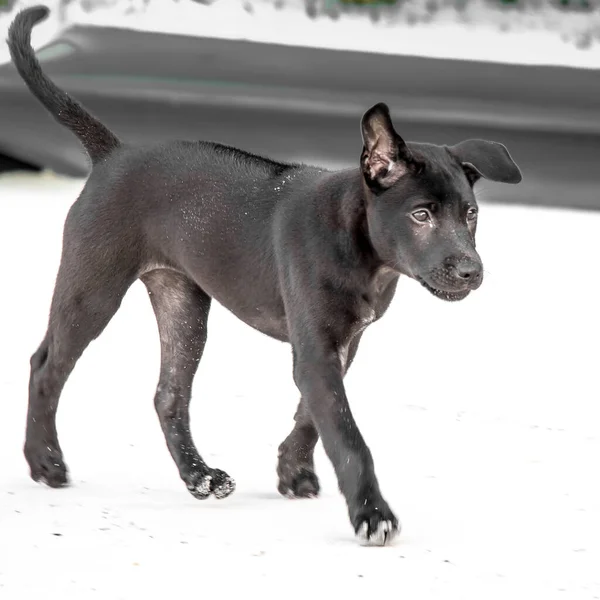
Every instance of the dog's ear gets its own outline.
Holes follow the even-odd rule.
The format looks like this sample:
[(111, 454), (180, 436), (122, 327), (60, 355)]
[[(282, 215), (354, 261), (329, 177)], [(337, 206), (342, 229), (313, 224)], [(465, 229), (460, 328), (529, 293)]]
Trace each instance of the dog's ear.
[(361, 122), (363, 145), (363, 150), (361, 156), (361, 166), (363, 174), (370, 187), (382, 189), (389, 188), (410, 171), (416, 169), (416, 164), (405, 142), (396, 132), (392, 123), (388, 106), (383, 103), (377, 103), (364, 114)]
[(519, 168), (511, 157), (506, 147), (501, 143), (475, 139), (470, 139), (448, 148), (450, 152), (460, 161), (467, 177), (472, 185), (481, 177), (498, 182), (516, 184), (523, 179)]

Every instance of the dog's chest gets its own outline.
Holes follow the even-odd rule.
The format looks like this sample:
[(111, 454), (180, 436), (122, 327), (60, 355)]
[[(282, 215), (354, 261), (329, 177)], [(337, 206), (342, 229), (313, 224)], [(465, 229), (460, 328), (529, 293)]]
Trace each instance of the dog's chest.
[(372, 278), (366, 292), (356, 304), (354, 318), (347, 328), (347, 332), (338, 345), (338, 354), (343, 370), (347, 368), (353, 341), (364, 332), (369, 325), (381, 318), (386, 311), (394, 295), (399, 275), (389, 269), (380, 269)]
[(357, 317), (350, 325), (347, 333), (338, 345), (338, 355), (343, 371), (347, 368), (348, 361), (350, 357), (349, 355), (352, 342), (358, 336), (373, 322), (376, 320), (376, 310), (369, 304), (365, 303), (361, 308)]

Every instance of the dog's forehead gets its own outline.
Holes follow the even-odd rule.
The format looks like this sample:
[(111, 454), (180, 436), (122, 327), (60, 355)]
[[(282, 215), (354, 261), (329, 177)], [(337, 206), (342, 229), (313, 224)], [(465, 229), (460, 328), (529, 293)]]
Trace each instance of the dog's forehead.
[(470, 196), (472, 191), (458, 159), (451, 154), (447, 147), (424, 143), (409, 143), (408, 146), (415, 158), (424, 163), (425, 169), (420, 180), (420, 185), (424, 185), (430, 193), (437, 198), (447, 201), (458, 201), (466, 196)]
[(446, 146), (442, 146), (434, 144), (412, 142), (407, 144), (413, 155), (419, 160), (425, 163), (427, 169), (431, 175), (446, 174), (455, 174), (460, 171), (460, 164), (457, 158), (452, 155)]

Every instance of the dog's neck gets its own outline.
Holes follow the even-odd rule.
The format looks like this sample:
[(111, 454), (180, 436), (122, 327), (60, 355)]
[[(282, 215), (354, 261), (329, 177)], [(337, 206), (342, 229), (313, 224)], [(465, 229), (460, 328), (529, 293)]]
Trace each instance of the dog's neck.
[(328, 173), (318, 184), (327, 200), (319, 209), (329, 224), (337, 231), (344, 234), (339, 236), (340, 250), (351, 260), (371, 272), (380, 268), (383, 264), (370, 241), (367, 222), (366, 207), (369, 192), (360, 169), (356, 168)]

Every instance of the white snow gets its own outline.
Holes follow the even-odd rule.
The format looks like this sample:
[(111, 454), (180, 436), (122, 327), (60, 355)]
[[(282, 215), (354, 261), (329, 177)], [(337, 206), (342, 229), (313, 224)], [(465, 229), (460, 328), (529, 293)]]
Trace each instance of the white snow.
[(600, 526), (598, 364), (600, 332), (598, 258), (599, 213), (482, 204), (478, 240), (486, 269), (484, 286), (461, 304), (442, 303), (411, 280), (403, 280), (387, 317), (368, 328), (346, 384), (353, 411), (372, 450), (383, 492), (403, 523), (403, 532), (391, 548), (362, 548), (354, 538), (330, 466), (319, 444), (315, 461), (324, 492), (318, 500), (289, 501), (276, 493), (275, 464), (278, 446), (291, 427), (298, 395), (292, 382), (290, 349), (244, 326), (218, 305), (212, 309), (207, 349), (194, 386), (193, 434), (208, 463), (234, 476), (238, 489), (229, 499), (197, 501), (186, 490), (167, 451), (152, 404), (159, 363), (158, 334), (145, 289), (137, 282), (103, 335), (89, 347), (66, 385), (59, 411), (60, 438), (74, 483), (69, 489), (53, 490), (31, 482), (21, 450), (26, 412), (29, 357), (43, 336), (59, 256), (62, 222), (82, 183), (49, 175), (13, 175), (0, 177), (1, 218), (0, 372), (0, 598), (66, 600), (200, 597), (323, 598), (379, 598), (488, 600), (514, 598), (587, 600), (600, 597)]
[[(472, 0), (463, 12), (447, 6), (439, 10), (429, 22), (420, 21), (427, 13), (427, 4), (421, 0), (406, 0), (404, 12), (392, 17), (384, 13), (379, 21), (372, 20), (366, 11), (343, 15), (335, 20), (324, 14), (315, 19), (307, 16), (304, 0), (286, 0), (282, 9), (272, 0), (221, 0), (206, 4), (176, 0), (102, 0), (91, 10), (77, 1), (61, 7), (61, 0), (45, 0), (54, 12), (53, 21), (35, 35), (33, 43), (44, 44), (60, 29), (60, 23), (118, 27), (135, 30), (167, 32), (176, 34), (228, 39), (241, 39), (259, 42), (394, 54), (533, 65), (553, 65), (596, 69), (600, 68), (600, 45), (597, 38), (600, 30), (600, 11), (559, 11), (551, 6), (536, 10), (498, 10), (484, 0)], [(11, 14), (0, 16), (0, 31), (5, 31), (16, 10), (34, 4), (39, 4), (41, 0), (19, 0)], [(3, 48), (0, 54), (0, 61), (8, 60), (8, 52)], [(412, 25), (408, 13), (420, 20)], [(337, 0), (326, 0), (333, 6)]]

